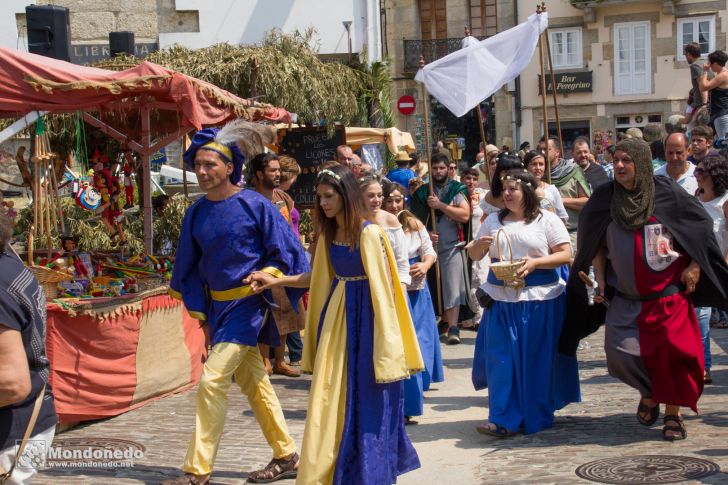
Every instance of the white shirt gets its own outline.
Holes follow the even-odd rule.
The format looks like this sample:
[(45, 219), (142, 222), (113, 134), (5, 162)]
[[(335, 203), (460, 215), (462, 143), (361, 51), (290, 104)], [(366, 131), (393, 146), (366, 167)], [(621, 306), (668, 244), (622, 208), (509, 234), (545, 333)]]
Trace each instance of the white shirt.
[(562, 197), (558, 189), (555, 185), (550, 184), (546, 184), (544, 192), (545, 192), (545, 198), (553, 209), (554, 207), (556, 215), (565, 223), (568, 223), (569, 217), (564, 205)]
[[(682, 174), (676, 182), (687, 192), (694, 196), (698, 187), (697, 181), (694, 175), (695, 166), (691, 162), (686, 162), (688, 165), (688, 171)], [(668, 162), (654, 171), (654, 175), (659, 176), (663, 176), (671, 178), (667, 171)]]
[[(428, 231), (423, 227), (418, 231), (412, 231), (405, 233), (406, 246), (408, 249), (408, 259), (415, 258), (413, 257), (421, 256), (423, 261), (425, 255), (432, 255), (436, 260), (437, 254), (433, 246)], [(422, 246), (422, 252), (419, 251)]]
[(401, 283), (410, 284), (411, 282), (409, 259), (407, 256), (407, 245), (404, 232), (401, 224), (399, 227), (393, 228), (383, 228), (387, 236), (394, 253), (397, 265), (397, 272)]
[[(527, 256), (531, 259), (549, 255), (551, 247), (570, 242), (569, 233), (560, 218), (550, 211), (540, 210), (541, 215), (528, 225), (523, 221), (504, 221), (504, 225), (499, 222), (497, 213), (492, 214), (485, 220), (476, 238), (490, 236), (494, 238), (489, 250), (489, 256), (497, 259), (499, 255), (498, 246), (502, 260), (510, 260), (511, 257), (505, 235), (509, 238), (513, 252), (512, 259), (517, 261)], [(562, 278), (556, 283), (540, 286), (527, 287), (518, 291), (503, 286), (484, 283), (482, 287), (494, 300), (511, 302), (554, 299), (559, 296), (564, 290), (566, 283)], [(495, 239), (499, 229), (503, 229), (505, 234), (501, 233), (497, 247)]]
[(723, 196), (714, 198), (713, 200), (706, 202), (701, 201), (701, 203), (713, 220), (713, 231), (716, 237), (722, 254), (725, 258), (726, 253), (728, 250), (728, 235), (726, 232), (726, 223), (723, 208), (724, 203), (728, 200), (728, 191)]

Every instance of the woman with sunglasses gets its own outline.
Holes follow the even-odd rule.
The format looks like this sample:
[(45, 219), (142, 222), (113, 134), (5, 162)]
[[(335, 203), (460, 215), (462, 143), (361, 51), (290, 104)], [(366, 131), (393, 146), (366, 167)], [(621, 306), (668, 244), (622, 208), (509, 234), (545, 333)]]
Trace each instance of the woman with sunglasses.
[(404, 382), (405, 404), (405, 415), (407, 424), (416, 424), (410, 417), (423, 415), (423, 391), (429, 390), (430, 382), (444, 382), (444, 374), (435, 312), (426, 277), (427, 273), (435, 263), (437, 255), (425, 226), (409, 211), (404, 210), (404, 189), (400, 184), (388, 183), (384, 187), (385, 202), (383, 206), (386, 211), (397, 216), (404, 230), (407, 254), (409, 259), (411, 282), (407, 287), (410, 309), (426, 371), (412, 376)]
[[(703, 68), (703, 73), (698, 79), (698, 84), (701, 92), (709, 91), (710, 123), (714, 126), (717, 139), (725, 139), (728, 132), (728, 71), (725, 66), (728, 61), (728, 56), (724, 51), (716, 50), (708, 55), (708, 59)], [(708, 81), (708, 74), (710, 70), (714, 73), (714, 77)]]
[[(728, 260), (728, 235), (726, 231), (726, 214), (728, 214), (728, 163), (725, 158), (719, 155), (708, 155), (697, 163), (694, 173), (698, 186), (697, 197), (713, 221), (713, 231), (716, 237), (722, 255)], [(696, 311), (703, 341), (705, 371), (704, 376), (704, 383), (712, 383), (712, 377), (710, 371), (712, 364), (712, 358), (710, 350), (710, 316), (713, 310), (708, 307), (697, 307)], [(719, 318), (716, 328), (728, 328), (725, 310), (715, 309)]]
[(297, 482), (303, 484), (393, 484), (398, 476), (419, 467), (419, 460), (404, 428), (402, 380), (424, 368), (405, 295), (400, 286), (392, 250), (382, 228), (366, 220), (369, 211), (352, 171), (342, 166), (333, 166), (320, 171), (316, 179), (314, 212), (319, 235), (312, 272), (278, 278), (262, 272), (254, 272), (246, 280), (256, 292), (275, 286), (311, 288), (304, 344), (302, 371), (313, 373)]

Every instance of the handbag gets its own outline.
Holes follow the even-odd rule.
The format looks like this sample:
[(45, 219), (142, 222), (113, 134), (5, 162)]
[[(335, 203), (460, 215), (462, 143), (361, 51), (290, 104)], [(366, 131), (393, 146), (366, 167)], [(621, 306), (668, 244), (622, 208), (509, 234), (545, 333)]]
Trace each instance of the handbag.
[(25, 433), (19, 446), (12, 465), (9, 471), (5, 472), (0, 467), (0, 485), (4, 484), (11, 476), (21, 457), (24, 451), (33, 429), (37, 420), (38, 415), (42, 406), (42, 402), (47, 388), (44, 386), (35, 401), (31, 416), (27, 427)]
[[(408, 291), (416, 291), (424, 289), (426, 281), (426, 274), (418, 278), (412, 277), (411, 282), (408, 286), (407, 284), (406, 287)], [(424, 242), (421, 235), (418, 230), (417, 234), (420, 240), (420, 244), (418, 252), (422, 262), (424, 259)]]

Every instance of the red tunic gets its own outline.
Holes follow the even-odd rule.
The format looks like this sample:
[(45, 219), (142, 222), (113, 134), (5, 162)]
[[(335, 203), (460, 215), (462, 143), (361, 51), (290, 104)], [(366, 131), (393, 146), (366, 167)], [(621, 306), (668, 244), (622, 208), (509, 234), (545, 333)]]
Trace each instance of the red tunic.
[[(676, 294), (642, 302), (642, 307), (637, 319), (640, 337), (640, 353), (651, 378), (653, 397), (656, 402), (690, 407), (697, 413), (697, 402), (703, 390), (704, 356), (700, 332), (691, 298), (682, 291)], [(690, 264), (690, 258), (684, 250), (674, 243), (670, 232), (653, 217), (641, 228), (634, 231), (634, 274), (637, 291), (642, 296), (662, 292), (669, 285), (680, 285), (681, 272)]]

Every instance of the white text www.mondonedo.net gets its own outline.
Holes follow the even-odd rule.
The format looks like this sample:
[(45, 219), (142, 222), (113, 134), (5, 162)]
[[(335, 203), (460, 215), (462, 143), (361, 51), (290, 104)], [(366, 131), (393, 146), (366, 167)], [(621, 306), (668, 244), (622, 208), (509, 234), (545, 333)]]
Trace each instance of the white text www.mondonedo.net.
[(134, 466), (134, 463), (130, 461), (110, 462), (77, 462), (73, 461), (69, 462), (65, 461), (48, 461), (40, 468), (118, 468), (130, 468)]

